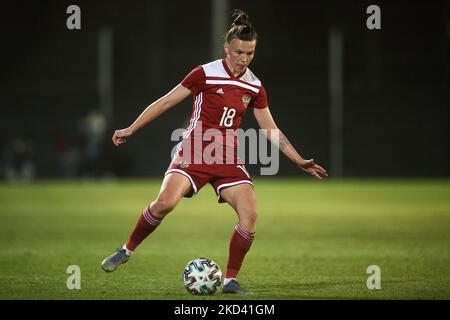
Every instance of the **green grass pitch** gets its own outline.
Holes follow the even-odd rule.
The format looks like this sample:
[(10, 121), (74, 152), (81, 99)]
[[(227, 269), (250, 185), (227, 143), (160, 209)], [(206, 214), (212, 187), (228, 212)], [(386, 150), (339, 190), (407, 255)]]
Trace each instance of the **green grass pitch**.
[[(0, 184), (0, 299), (368, 299), (450, 299), (450, 180), (336, 180), (318, 181), (303, 179), (267, 179), (255, 179), (260, 214), (255, 241), (249, 253), (239, 276), (241, 284), (255, 293), (250, 296), (233, 296), (217, 294), (210, 297), (192, 297), (182, 286), (181, 273), (189, 259), (203, 256), (216, 260), (225, 272), (229, 238), (237, 220), (235, 214), (227, 204), (218, 204), (209, 184), (193, 199), (184, 199), (153, 234), (143, 242), (129, 262), (113, 273), (107, 274), (100, 269), (100, 261), (126, 240), (143, 208), (157, 196), (161, 179), (103, 182), (42, 182), (26, 185)], [(78, 265), (81, 270), (81, 290), (69, 290), (66, 286), (68, 265)], [(369, 265), (378, 265), (381, 270), (381, 290), (369, 290), (366, 285)]]

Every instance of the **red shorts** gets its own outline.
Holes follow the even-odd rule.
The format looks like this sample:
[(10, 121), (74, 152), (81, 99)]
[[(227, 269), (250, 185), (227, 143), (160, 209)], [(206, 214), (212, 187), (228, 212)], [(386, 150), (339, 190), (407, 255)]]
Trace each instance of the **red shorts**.
[(225, 202), (220, 195), (222, 189), (240, 184), (249, 184), (253, 186), (252, 178), (251, 177), (245, 168), (243, 164), (194, 164), (186, 164), (180, 161), (181, 158), (177, 157), (174, 161), (171, 162), (168, 169), (165, 174), (166, 175), (173, 172), (177, 172), (184, 175), (190, 180), (192, 188), (184, 197), (191, 197), (199, 191), (208, 181), (212, 186), (217, 194), (219, 203)]

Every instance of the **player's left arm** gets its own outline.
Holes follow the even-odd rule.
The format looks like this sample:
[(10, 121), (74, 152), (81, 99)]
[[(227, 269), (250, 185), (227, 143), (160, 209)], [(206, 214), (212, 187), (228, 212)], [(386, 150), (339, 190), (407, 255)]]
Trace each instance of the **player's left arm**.
[(275, 144), (286, 156), (302, 169), (318, 179), (322, 179), (322, 176), (328, 176), (326, 170), (314, 162), (314, 159), (305, 160), (297, 151), (280, 129), (277, 126), (272, 116), (268, 107), (263, 109), (253, 108), (255, 117), (261, 129), (265, 129), (264, 132), (268, 140)]

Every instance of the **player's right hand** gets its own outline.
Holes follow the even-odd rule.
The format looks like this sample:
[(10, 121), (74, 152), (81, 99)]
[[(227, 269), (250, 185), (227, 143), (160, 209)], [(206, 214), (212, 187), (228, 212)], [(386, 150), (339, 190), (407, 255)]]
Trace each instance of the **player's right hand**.
[(129, 128), (125, 128), (127, 129), (116, 130), (113, 135), (112, 140), (114, 144), (114, 145), (118, 146), (126, 142), (127, 140), (126, 138), (132, 135), (134, 133)]

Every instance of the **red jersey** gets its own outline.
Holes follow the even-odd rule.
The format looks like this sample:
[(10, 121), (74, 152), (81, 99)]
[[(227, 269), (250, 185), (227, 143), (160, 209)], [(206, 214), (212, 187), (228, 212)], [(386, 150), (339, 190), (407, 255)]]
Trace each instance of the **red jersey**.
[[(189, 139), (192, 141), (204, 138), (204, 133), (209, 129), (215, 129), (221, 132), (223, 140), (217, 142), (235, 150), (237, 147), (237, 140), (236, 131), (239, 127), (242, 119), (248, 108), (255, 108), (262, 109), (268, 107), (266, 92), (259, 79), (253, 74), (249, 68), (242, 74), (234, 76), (228, 67), (224, 59), (220, 59), (197, 67), (190, 72), (183, 80), (180, 84), (191, 90), (194, 99), (191, 120), (183, 136), (184, 140)], [(201, 130), (198, 129), (201, 123)], [(233, 141), (231, 146), (229, 141)]]

